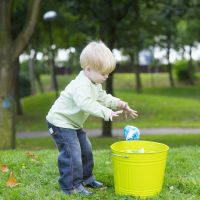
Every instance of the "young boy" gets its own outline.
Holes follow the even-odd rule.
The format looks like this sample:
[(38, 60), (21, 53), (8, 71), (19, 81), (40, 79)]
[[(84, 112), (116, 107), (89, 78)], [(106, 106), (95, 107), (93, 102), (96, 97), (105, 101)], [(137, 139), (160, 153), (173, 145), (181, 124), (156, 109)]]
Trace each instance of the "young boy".
[(49, 131), (53, 138), (59, 150), (58, 162), (59, 174), (60, 172), (59, 183), (61, 188), (66, 194), (79, 193), (86, 195), (90, 195), (92, 192), (88, 191), (84, 186), (92, 188), (98, 188), (103, 186), (102, 182), (97, 181), (93, 175), (93, 170), (94, 164), (91, 144), (85, 132), (82, 128), (84, 123), (90, 114), (99, 117), (100, 117), (107, 121), (111, 120), (112, 122), (113, 117), (118, 117), (122, 111), (112, 111), (118, 109), (122, 109), (128, 115), (135, 117), (137, 116), (137, 111), (130, 109), (127, 103), (105, 92), (100, 84), (107, 80), (109, 74), (115, 69), (116, 62), (111, 51), (101, 42), (90, 42), (83, 50), (80, 56), (80, 62), (82, 70), (74, 80), (72, 80), (62, 92), (51, 108), (46, 117)]

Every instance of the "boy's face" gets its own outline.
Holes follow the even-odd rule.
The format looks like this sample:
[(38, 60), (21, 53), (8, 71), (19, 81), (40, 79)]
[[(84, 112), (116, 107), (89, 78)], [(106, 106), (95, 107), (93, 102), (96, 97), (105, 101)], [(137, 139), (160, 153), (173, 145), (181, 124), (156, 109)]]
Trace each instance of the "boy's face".
[(87, 75), (89, 79), (93, 82), (97, 84), (102, 83), (108, 78), (109, 74), (105, 74), (98, 71), (93, 70), (93, 69), (90, 68), (85, 70), (87, 70)]

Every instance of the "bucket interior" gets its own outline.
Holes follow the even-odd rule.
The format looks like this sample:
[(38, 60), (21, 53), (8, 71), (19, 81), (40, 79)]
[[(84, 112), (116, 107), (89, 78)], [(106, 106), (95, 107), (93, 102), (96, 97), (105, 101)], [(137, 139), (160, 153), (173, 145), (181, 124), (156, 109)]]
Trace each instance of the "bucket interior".
[(143, 153), (147, 154), (158, 153), (168, 151), (169, 147), (166, 145), (161, 143), (149, 141), (145, 141), (139, 140), (140, 141), (134, 140), (136, 141), (123, 141), (117, 142), (111, 145), (111, 149), (116, 152), (123, 153), (132, 154)]

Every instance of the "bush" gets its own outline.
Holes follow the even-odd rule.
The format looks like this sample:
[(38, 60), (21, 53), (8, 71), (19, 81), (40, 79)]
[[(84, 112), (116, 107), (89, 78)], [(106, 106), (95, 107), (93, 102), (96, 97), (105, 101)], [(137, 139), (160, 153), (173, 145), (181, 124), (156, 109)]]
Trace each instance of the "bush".
[[(188, 60), (181, 60), (177, 61), (175, 64), (174, 62), (174, 67), (175, 73), (177, 77), (178, 80), (181, 81), (189, 81), (190, 79), (188, 67)], [(196, 64), (195, 62), (192, 62), (193, 68), (193, 77), (194, 75), (194, 68)]]
[(20, 93), (20, 98), (22, 97), (29, 96), (31, 93), (31, 87), (30, 82), (27, 76), (25, 76), (22, 72), (19, 77), (19, 81)]

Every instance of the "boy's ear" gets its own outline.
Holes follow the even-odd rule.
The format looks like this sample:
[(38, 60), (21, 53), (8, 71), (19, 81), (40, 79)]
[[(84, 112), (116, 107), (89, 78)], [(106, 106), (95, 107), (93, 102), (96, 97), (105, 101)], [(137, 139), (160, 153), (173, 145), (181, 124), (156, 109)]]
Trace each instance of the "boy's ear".
[(89, 66), (86, 66), (85, 70), (89, 72), (91, 71), (89, 70), (91, 70)]

